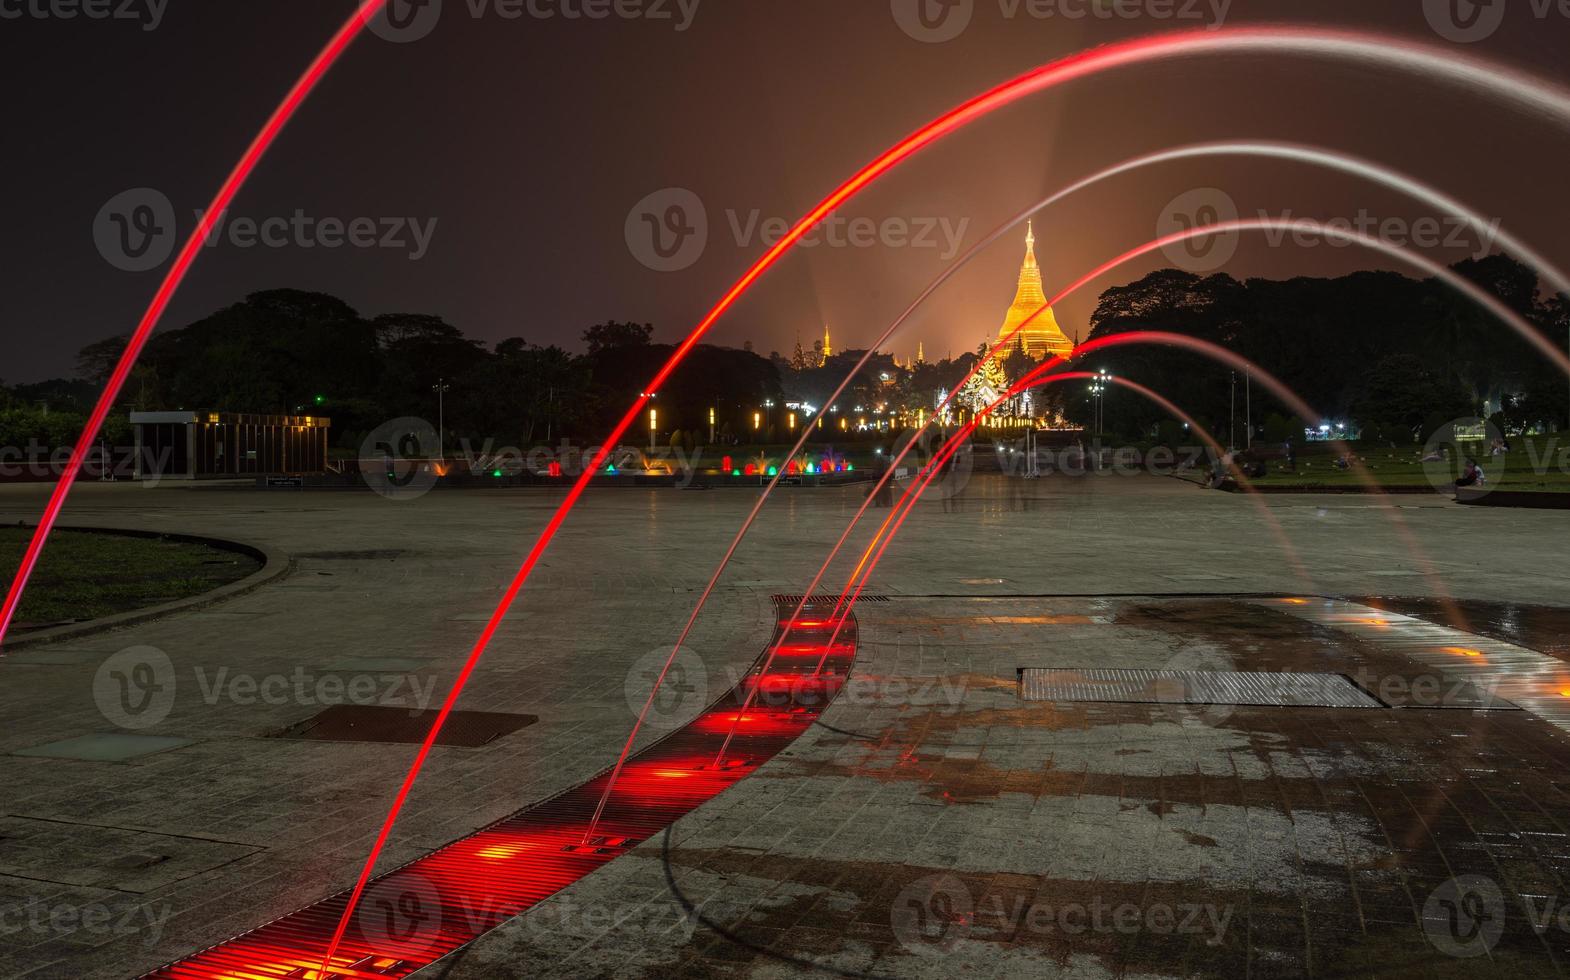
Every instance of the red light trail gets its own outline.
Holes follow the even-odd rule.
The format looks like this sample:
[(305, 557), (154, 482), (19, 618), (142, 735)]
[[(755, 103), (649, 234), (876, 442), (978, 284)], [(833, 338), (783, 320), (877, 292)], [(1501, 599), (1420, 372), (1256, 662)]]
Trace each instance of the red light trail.
[(100, 396), (35, 529), (0, 610), (0, 646), (15, 615), (27, 583), (90, 450), (140, 354), (214, 228), (263, 157), (315, 87), (365, 27), (368, 19), (380, 11), (387, 0), (365, 0), (336, 32), (295, 83), (230, 173), (184, 244), (134, 331)]
[[(844, 613), (849, 616), (856, 601), (887, 548), (927, 487), (948, 460), (984, 417), (1004, 401), (1028, 387), (1041, 383), (1043, 377), (1063, 363), (1063, 358), (1052, 358), (1029, 373), (952, 436), (923, 471), (924, 479), (907, 490), (883, 526), (889, 530), (880, 545), (878, 535), (870, 543), (857, 568), (858, 574), (864, 565), (866, 570), (851, 593), (850, 588), (856, 575), (847, 583), (848, 601), (843, 602)], [(1311, 417), (1314, 413), (1290, 389), (1272, 375), (1241, 356), (1209, 342), (1186, 336), (1153, 331), (1133, 331), (1090, 341), (1075, 350), (1075, 357), (1100, 349), (1128, 344), (1157, 343), (1189, 349), (1203, 354), (1239, 370), (1251, 373), (1295, 412), (1304, 417)], [(877, 551), (868, 562), (875, 546)]]
[[(940, 286), (966, 266), (973, 258), (1027, 218), (1065, 198), (1118, 175), (1165, 162), (1217, 155), (1257, 156), (1308, 163), (1352, 174), (1423, 200), (1442, 211), (1462, 218), (1476, 229), (1489, 231), (1508, 250), (1541, 269), (1555, 283), (1570, 291), (1570, 278), (1525, 242), (1487, 219), (1481, 212), (1424, 183), (1398, 171), (1345, 154), (1289, 143), (1231, 141), (1192, 145), (1136, 157), (1075, 182), (1018, 213), (975, 244), (934, 279), (905, 311), (873, 342), (825, 403), (830, 405), (840, 397), (873, 355)], [(673, 648), (681, 648), (723, 573), (783, 475), (783, 469), (761, 492), (700, 594)], [(1306, 582), (1310, 579), (1278, 523), (1261, 502), (1258, 509), (1270, 520), (1273, 532)], [(799, 455), (812, 432), (806, 427), (786, 457), (787, 462)], [(869, 496), (846, 529), (848, 535), (872, 501)], [(831, 562), (845, 543), (844, 534), (829, 553)]]
[[(737, 281), (675, 351), (602, 444), (614, 446), (688, 353), (749, 288), (814, 226), (861, 190), (917, 152), (998, 109), (1034, 93), (1108, 70), (1169, 58), (1244, 52), (1277, 52), (1390, 65), (1492, 91), (1527, 110), (1552, 116), (1562, 125), (1570, 120), (1570, 96), (1524, 74), (1466, 57), (1394, 39), (1353, 33), (1277, 27), (1180, 32), (1105, 46), (1040, 67), (972, 99), (920, 129), (867, 165), (805, 216)], [(610, 450), (604, 447), (575, 482), (530, 549), (458, 673), (389, 810), (345, 909), (328, 960), (345, 930), (412, 785), (473, 670), (538, 561)], [(0, 642), (34, 565), (89, 448), (136, 358), (210, 228), (200, 227), (185, 248), (117, 367), (49, 503), (0, 614)], [(368, 0), (302, 78), (207, 212), (215, 221), (266, 148), (314, 84), (364, 25), (365, 18), (380, 9), (384, 0)], [(610, 786), (627, 759), (637, 727), (617, 760)]]
[[(1197, 238), (1242, 231), (1279, 230), (1297, 231), (1358, 243), (1370, 249), (1416, 266), (1448, 284), (1492, 313), (1544, 353), (1566, 373), (1570, 375), (1570, 359), (1551, 344), (1520, 315), (1455, 271), (1411, 250), (1362, 233), (1327, 228), (1319, 222), (1298, 220), (1261, 218), (1221, 222), (1163, 236), (1128, 251), (1098, 266), (1049, 299), (1048, 303), (1002, 339), (988, 356), (993, 356), (1043, 312), (1061, 302), (1063, 298), (1130, 261), (1173, 245)], [(936, 421), (937, 414), (919, 427), (882, 475), (834, 546), (805, 592), (810, 595), (817, 589), (824, 574), (875, 497), (896, 471), (897, 466), (917, 443), (917, 438)], [(1232, 364), (1267, 381), (1273, 392), (1304, 418), (1316, 417), (1316, 413), (1269, 374), (1243, 360)], [(1406, 540), (1409, 549), (1424, 567), (1424, 573), (1433, 580), (1448, 604), (1449, 599), (1432, 566), (1406, 528), (1402, 515), (1390, 511), (1387, 516)], [(1190, 347), (1225, 362), (1238, 356), (1213, 345), (1194, 346), (1185, 339), (1173, 345)], [(979, 361), (938, 408), (946, 407), (968, 380), (981, 370), (985, 359)], [(1361, 463), (1354, 463), (1354, 470), (1366, 485), (1377, 490), (1377, 483)], [(1117, 338), (1105, 338), (1082, 345), (1073, 353), (1076, 358)], [(853, 583), (878, 540), (876, 535), (850, 578)], [(885, 521), (883, 528), (903, 523), (903, 516), (895, 522), (896, 507)], [(1063, 363), (1061, 358), (1054, 358), (1026, 377), (1036, 376), (1043, 368)], [(975, 428), (973, 424), (961, 431), (967, 434)], [(773, 652), (763, 668), (768, 671)], [(929, 468), (940, 466), (935, 457)], [(841, 592), (840, 603), (844, 603), (847, 593)], [(839, 615), (842, 607), (837, 604), (834, 615)], [(790, 636), (788, 627), (780, 643)], [(799, 609), (792, 613), (792, 619), (800, 615)]]
[[(815, 676), (811, 660), (767, 676), (760, 674), (761, 654), (746, 678), (684, 726), (629, 759), (596, 834), (586, 835), (587, 819), (599, 799), (610, 772), (521, 811), (374, 880), (366, 893), (370, 899), (342, 933), (336, 927), (353, 894), (349, 889), (147, 975), (158, 980), (334, 980), (405, 977), (430, 964), (605, 865), (743, 779), (790, 744), (815, 721), (840, 688), (855, 659), (854, 623), (847, 625), (849, 639), (833, 648), (831, 673)], [(721, 766), (710, 761), (723, 736), (739, 723), (744, 751)], [(765, 685), (767, 703), (741, 712), (742, 691)]]
[[(613, 445), (640, 415), (649, 393), (655, 393), (698, 340), (779, 257), (822, 219), (877, 178), (923, 148), (1006, 105), (1063, 83), (1116, 68), (1166, 58), (1241, 51), (1273, 51), (1389, 64), (1496, 91), (1525, 108), (1555, 116), (1562, 126), (1570, 121), (1570, 94), (1511, 69), (1386, 37), (1286, 27), (1180, 32), (1110, 45), (1045, 65), (988, 91), (929, 123), (865, 167), (804, 217), (739, 280), (676, 351), (604, 443)], [(527, 557), (470, 658), (477, 658), (507, 611), (530, 571), (591, 478), (592, 468), (581, 475)], [(610, 786), (630, 750), (642, 725), (641, 714), (622, 749)], [(421, 765), (434, 733), (416, 758), (416, 769)], [(449, 710), (445, 703), (434, 724), (439, 728)], [(680, 648), (676, 644), (665, 665), (667, 672)], [(458, 685), (465, 680), (473, 665), (465, 665)], [(376, 856), (374, 848), (364, 872), (367, 876)], [(457, 699), (457, 685), (449, 695), (449, 704)], [(387, 830), (401, 803), (396, 800)], [(663, 670), (653, 690), (663, 683)]]

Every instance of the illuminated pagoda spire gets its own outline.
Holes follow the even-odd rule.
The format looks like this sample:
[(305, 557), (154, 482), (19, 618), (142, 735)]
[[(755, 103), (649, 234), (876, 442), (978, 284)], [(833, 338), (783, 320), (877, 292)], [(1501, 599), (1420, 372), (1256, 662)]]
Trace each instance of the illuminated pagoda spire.
[(1060, 328), (1044, 293), (1041, 273), (1034, 251), (1035, 238), (1032, 223), (1027, 226), (1026, 253), (1020, 273), (1016, 297), (997, 336), (1000, 343), (1028, 320), (1029, 324), (1019, 335), (1028, 354), (1036, 360), (1043, 360), (1050, 356), (1067, 355), (1075, 347)]
[(825, 324), (822, 348), (822, 364), (826, 364), (833, 355), (833, 351), (829, 326)]

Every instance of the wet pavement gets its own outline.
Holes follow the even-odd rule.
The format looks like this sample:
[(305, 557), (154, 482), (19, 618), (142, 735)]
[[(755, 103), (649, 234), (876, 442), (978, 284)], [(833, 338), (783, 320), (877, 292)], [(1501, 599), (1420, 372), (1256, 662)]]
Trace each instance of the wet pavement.
[[(887, 606), (861, 606), (863, 642), (855, 678), (813, 731), (750, 780), (557, 900), (570, 909), (606, 905), (634, 926), (621, 931), (576, 923), (548, 934), (511, 922), (453, 958), (441, 976), (766, 976), (812, 970), (851, 976), (1444, 976), (1553, 976), (1570, 962), (1570, 740), (1530, 710), (1449, 707), (1463, 678), (1412, 658), (1386, 631), (1313, 622), (1297, 607), (1253, 599), (895, 599)], [(1019, 700), (1016, 669), (1029, 666), (1316, 672), (1343, 675), (1393, 706), (1373, 710), (1178, 704), (1028, 703)], [(651, 935), (636, 923), (670, 920), (686, 910), (688, 926)], [(537, 911), (558, 925), (572, 917), (549, 902)]]
[[(1570, 562), (1559, 548), (1570, 514), (1466, 508), (1431, 499), (1238, 498), (1159, 479), (1010, 481), (978, 477), (958, 495), (921, 508), (884, 559), (870, 588), (890, 601), (862, 604), (858, 661), (836, 704), (791, 747), (662, 834), (427, 971), (432, 976), (1119, 975), (1545, 975), (1564, 963), (1566, 733), (1552, 723), (1556, 602), (1570, 591)], [(559, 498), (549, 492), (435, 493), (406, 504), (360, 495), (83, 485), (67, 516), (76, 523), (212, 534), (262, 545), (293, 560), (292, 574), (243, 597), (150, 623), (1, 656), (0, 976), (111, 978), (137, 975), (319, 901), (352, 884), (413, 750), (409, 745), (277, 738), (340, 703), (427, 709), (443, 694), (518, 559)], [(668, 649), (753, 494), (621, 490), (589, 493), (497, 635), (459, 709), (538, 718), (481, 746), (438, 746), (390, 840), (383, 869), (416, 859), (531, 804), (585, 783), (616, 757), (640, 703), (635, 684)], [(661, 720), (687, 721), (745, 669), (775, 627), (774, 593), (801, 592), (860, 501), (860, 488), (785, 493), (767, 507), (689, 640), (692, 656)], [(1352, 678), (1390, 708), (1344, 709), (1021, 701), (1021, 667), (1332, 673)], [(1480, 632), (1460, 638), (1420, 618), (1320, 603), (1319, 596), (1459, 595)], [(0, 521), (36, 515), (37, 490), (0, 487)], [(123, 702), (136, 665), (159, 666), (151, 697)], [(1538, 608), (1492, 616), (1480, 602)], [(1307, 607), (1272, 606), (1270, 596), (1305, 597)]]
[(1448, 598), (1379, 596), (1358, 600), (1371, 606), (1521, 645), (1570, 662), (1570, 607), (1514, 602), (1498, 602)]

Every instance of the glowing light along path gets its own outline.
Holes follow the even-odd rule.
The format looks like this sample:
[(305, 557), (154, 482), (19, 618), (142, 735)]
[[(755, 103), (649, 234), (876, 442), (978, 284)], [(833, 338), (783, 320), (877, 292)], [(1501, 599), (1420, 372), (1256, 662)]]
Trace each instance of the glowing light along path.
[[(987, 357), (993, 357), (1045, 310), (1057, 305), (1067, 296), (1136, 258), (1197, 238), (1244, 231), (1292, 230), (1356, 243), (1422, 269), (1484, 307), (1537, 347), (1569, 375), (1570, 360), (1512, 309), (1453, 270), (1411, 250), (1362, 233), (1327, 229), (1323, 224), (1313, 221), (1262, 218), (1231, 221), (1190, 229), (1153, 240), (1112, 259), (1070, 284), (995, 346)], [(804, 594), (814, 595), (825, 573), (881, 488), (886, 484), (919, 438), (936, 420), (938, 413), (918, 427), (876, 483), (831, 550)], [(1437, 579), (1432, 566), (1411, 537), (1400, 514), (1392, 511), (1386, 515), (1418, 558), (1426, 576)], [(1282, 385), (1278, 394), (1303, 417), (1313, 417), (1316, 413)], [(1377, 490), (1377, 483), (1361, 463), (1354, 463), (1354, 470), (1367, 487)], [(850, 578), (854, 581), (877, 542), (876, 535)], [(938, 408), (947, 407), (965, 383), (961, 381)], [(1092, 341), (1075, 350), (1075, 358), (1103, 342)], [(985, 360), (979, 360), (965, 378), (966, 382), (980, 370)], [(1272, 378), (1268, 373), (1254, 367), (1244, 368), (1259, 377)], [(1215, 347), (1219, 360), (1237, 356)], [(884, 524), (885, 529), (895, 520), (896, 507)], [(789, 627), (779, 641), (783, 645), (790, 633)], [(839, 594), (843, 605), (849, 589)], [(1055, 358), (1048, 365), (1063, 363)]]
[[(598, 869), (752, 773), (806, 730), (840, 691), (855, 659), (855, 624), (832, 649), (821, 643), (806, 644), (799, 657), (765, 675), (761, 670), (762, 652), (744, 679), (689, 724), (635, 755), (625, 768), (596, 835), (585, 845), (583, 831), (609, 773), (511, 816), (373, 881), (363, 911), (354, 917), (324, 972), (324, 952), (352, 894), (348, 890), (147, 975), (158, 980), (259, 980), (266, 978), (383, 978), (408, 976)], [(710, 764), (715, 750), (735, 723), (742, 731), (740, 752), (721, 767)], [(741, 701), (760, 690), (759, 702), (742, 712)], [(820, 655), (827, 655), (830, 674), (815, 671)]]
[(1075, 55), (1036, 69), (980, 95), (926, 125), (871, 162), (822, 201), (746, 271), (678, 347), (605, 440), (601, 451), (574, 483), (523, 560), (458, 673), (388, 810), (368, 855), (339, 931), (343, 931), (433, 744), (479, 660), (535, 566), (608, 453), (637, 420), (648, 401), (710, 328), (762, 275), (819, 222), (874, 181), (922, 149), (998, 109), (1060, 84), (1116, 68), (1170, 58), (1246, 52), (1286, 53), (1383, 64), (1490, 90), (1526, 110), (1551, 116), (1562, 126), (1570, 126), (1570, 95), (1512, 69), (1388, 37), (1285, 27), (1179, 32), (1117, 44)]
[[(1570, 292), (1570, 278), (1534, 249), (1466, 204), (1408, 175), (1376, 163), (1334, 151), (1298, 144), (1264, 141), (1226, 141), (1190, 145), (1136, 157), (1103, 170), (1063, 188), (1022, 211), (989, 233), (946, 268), (870, 346), (824, 404), (835, 403), (871, 358), (928, 298), (980, 253), (1031, 216), (1068, 197), (1117, 176), (1167, 162), (1212, 156), (1235, 155), (1291, 160), (1355, 175), (1422, 200), (1442, 211), (1465, 220), (1480, 233), (1492, 231), (1498, 243), (1544, 273), (1560, 290)], [(701, 592), (672, 649), (681, 649), (722, 575), (768, 499), (786, 473), (783, 465), (762, 491)], [(1306, 580), (1308, 576), (1267, 506), (1260, 502), (1259, 509), (1266, 515), (1274, 533)], [(798, 457), (813, 431), (805, 426), (785, 460)], [(627, 752), (639, 733), (635, 727), (622, 751)], [(859, 522), (859, 512), (851, 526)]]
[[(1030, 388), (1065, 380), (1096, 377), (1090, 373), (1050, 374), (1068, 362), (1063, 358), (1054, 356), (1036, 367), (971, 419), (940, 447), (873, 537), (837, 600), (832, 618), (841, 623), (852, 622), (854, 606), (891, 541), (936, 475), (985, 418), (1005, 401)], [(1219, 360), (1245, 370), (1253, 370), (1267, 388), (1282, 397), (1284, 402), (1306, 408), (1281, 382), (1240, 356), (1203, 341), (1159, 332), (1146, 331), (1125, 333), (1088, 342), (1079, 348), (1087, 354), (1106, 348), (1131, 344), (1167, 343), (1217, 355)], [(1195, 431), (1219, 453), (1220, 446), (1194, 419), (1168, 399), (1145, 386), (1125, 379), (1117, 379), (1122, 385), (1140, 393), (1173, 414), (1189, 422)], [(728, 738), (714, 760), (720, 765), (732, 744)], [(866, 511), (864, 506), (839, 540), (843, 544), (860, 515)], [(839, 635), (837, 626), (827, 641), (831, 648)], [(819, 570), (820, 579), (832, 561), (832, 554)], [(770, 661), (765, 659), (763, 670), (768, 671)]]
[[(1077, 181), (1018, 213), (976, 243), (938, 275), (894, 321), (874, 340), (824, 403), (836, 403), (872, 357), (937, 290), (987, 248), (1020, 223), (1061, 200), (1118, 175), (1171, 161), (1214, 155), (1252, 155), (1295, 160), (1358, 175), (1419, 198), (1448, 213), (1462, 217), (1481, 232), (1491, 229), (1491, 224), (1481, 213), (1406, 175), (1354, 157), (1312, 147), (1283, 143), (1233, 141), (1193, 145), (1134, 158)], [(764, 488), (721, 557), (672, 646), (671, 661), (685, 643), (713, 591), (771, 494), (785, 477), (787, 468), (782, 464)], [(1562, 280), (1563, 276), (1530, 248), (1501, 229), (1496, 229), (1496, 237), (1529, 261), (1538, 261)], [(805, 426), (785, 459), (796, 459), (813, 433), (810, 426)], [(624, 761), (640, 731), (636, 723), (623, 747), (618, 766)], [(1278, 522), (1273, 522), (1274, 534), (1291, 551)], [(651, 705), (658, 688), (649, 695)], [(1263, 503), (1260, 510), (1270, 515)]]
[[(976, 427), (973, 423), (945, 442), (934, 455), (932, 461), (917, 474), (918, 479), (924, 478), (914, 494), (907, 491), (871, 540), (836, 602), (836, 615), (848, 617), (888, 544), (936, 475)], [(1189, 425), (1220, 459), (1226, 452), (1198, 421), (1170, 400), (1151, 389), (1134, 381), (1116, 376), (1103, 377), (1091, 372), (1047, 373), (1066, 362), (1055, 358), (1024, 376), (1008, 394), (985, 407), (980, 417), (988, 416), (996, 406), (1026, 389), (1071, 380), (1107, 380), (1136, 392)], [(1304, 578), (1308, 577), (1290, 543), (1283, 540), (1283, 546)], [(1285, 537), (1278, 522), (1272, 522), (1275, 530)], [(1253, 497), (1261, 508), (1267, 507), (1259, 497)], [(874, 548), (882, 540), (883, 544), (873, 557)], [(1231, 470), (1241, 479), (1235, 464)], [(826, 666), (827, 658), (820, 661), (820, 666)], [(721, 759), (727, 746), (722, 746)], [(831, 634), (830, 645), (836, 638)]]
[[(849, 619), (856, 601), (892, 540), (938, 472), (980, 422), (1005, 400), (1034, 385), (1065, 362), (1055, 356), (1037, 367), (950, 437), (891, 512), (890, 520), (885, 522), (886, 537), (874, 537), (845, 590), (838, 608), (840, 616)], [(1304, 417), (1311, 416), (1313, 411), (1279, 379), (1241, 356), (1212, 343), (1187, 336), (1156, 331), (1132, 331), (1093, 340), (1082, 345), (1072, 356), (1077, 357), (1108, 348), (1133, 344), (1163, 344), (1195, 351), (1240, 371), (1250, 373), (1294, 412)], [(852, 591), (851, 586), (864, 566), (866, 570)]]
[[(1530, 111), (1549, 115), (1562, 125), (1570, 121), (1570, 96), (1526, 75), (1502, 67), (1394, 39), (1348, 33), (1285, 28), (1259, 28), (1209, 32), (1175, 33), (1106, 47), (1045, 66), (985, 93), (929, 124), (870, 164), (815, 208), (740, 279), (673, 354), (646, 390), (654, 394), (712, 325), (782, 255), (823, 218), (884, 173), (924, 147), (1007, 104), (1060, 83), (1119, 67), (1167, 58), (1236, 52), (1273, 52), (1365, 61), (1398, 67), (1490, 90)], [(131, 367), (210, 228), (205, 220), (183, 250), (121, 359), (49, 503), (0, 612), (1, 642), (38, 556), (90, 447)], [(584, 490), (608, 449), (580, 476), (531, 549), (454, 682), (395, 799), (344, 913), (332, 945), (340, 940), (409, 790), (469, 676), (537, 561)], [(299, 103), (364, 25), (365, 19), (379, 11), (385, 0), (366, 0), (292, 91), (206, 213), (216, 220)], [(629, 429), (649, 399), (640, 397), (604, 442), (610, 448)]]
[(89, 451), (102, 428), (135, 363), (209, 235), (272, 144), (315, 87), (364, 28), (368, 19), (379, 12), (387, 0), (365, 0), (338, 30), (295, 83), (220, 188), (176, 258), (132, 334), (92, 412), (60, 478), (54, 488), (0, 608), (0, 647), (14, 618), (29, 579)]
[[(1291, 221), (1280, 219), (1248, 219), (1191, 229), (1152, 241), (1113, 259), (1082, 277), (1050, 300), (1047, 309), (1055, 305), (1072, 292), (1107, 274), (1119, 266), (1147, 254), (1196, 238), (1245, 230), (1295, 230), (1348, 240), (1417, 266), (1474, 300), (1540, 348), (1547, 343), (1524, 319), (1493, 296), (1452, 270), (1408, 249), (1359, 233), (1327, 232), (1319, 222)], [(812, 582), (808, 592), (817, 588), (828, 567), (870, 504), (873, 494), (869, 494)], [(916, 440), (912, 438), (875, 485), (874, 493), (885, 485)], [(1548, 352), (1562, 370), (1570, 370), (1570, 363), (1556, 347)], [(930, 420), (915, 431), (917, 437), (932, 424)], [(1022, 330), (1032, 321), (1033, 316), (1017, 329)], [(966, 379), (981, 369), (979, 363)], [(944, 406), (953, 401), (952, 393)], [(1397, 520), (1400, 516), (1392, 514), (1390, 519)], [(999, 347), (1006, 346), (1007, 337)]]

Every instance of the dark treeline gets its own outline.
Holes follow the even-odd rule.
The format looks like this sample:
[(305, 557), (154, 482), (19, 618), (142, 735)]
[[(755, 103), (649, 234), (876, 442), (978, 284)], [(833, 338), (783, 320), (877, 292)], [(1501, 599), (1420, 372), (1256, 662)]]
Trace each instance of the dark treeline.
[[(437, 384), (445, 384), (445, 422), (450, 436), (517, 446), (605, 434), (673, 348), (651, 342), (652, 326), (610, 322), (584, 331), (585, 354), (510, 337), (489, 349), (437, 315), (387, 314), (367, 318), (334, 296), (290, 290), (260, 292), (188, 326), (158, 334), (147, 346), (122, 396), (124, 415), (135, 410), (183, 410), (326, 415), (333, 419), (333, 442), (355, 448), (366, 433), (387, 420), (408, 416), (437, 421)], [(659, 396), (663, 431), (675, 424), (707, 428), (709, 408), (740, 418), (743, 408), (782, 396), (778, 373), (770, 361), (744, 350), (705, 346), (696, 349)], [(51, 384), (61, 393), (49, 438), (62, 445), (75, 437), (62, 414), (85, 411), (124, 350), (125, 339), (119, 336), (86, 347), (77, 358), (81, 382)], [(0, 393), (0, 419), (9, 417), (11, 434), (39, 429), (39, 414), (25, 399)]]
[[(1247, 280), (1163, 270), (1104, 293), (1093, 316), (1091, 338), (1137, 330), (1165, 330), (1204, 339), (1236, 351), (1284, 381), (1325, 419), (1359, 423), (1370, 438), (1403, 443), (1447, 421), (1486, 410), (1509, 431), (1566, 425), (1569, 393), (1564, 375), (1521, 337), (1483, 308), (1436, 280), (1417, 280), (1386, 272), (1364, 272), (1333, 279)], [(1120, 374), (1153, 387), (1224, 435), (1231, 414), (1232, 372), (1199, 355), (1167, 347), (1130, 347), (1089, 358), (1084, 366)], [(1570, 301), (1562, 295), (1543, 300), (1534, 271), (1504, 255), (1456, 264), (1456, 270), (1505, 302), (1563, 350), (1570, 327)], [(1115, 390), (1107, 398), (1104, 412), (1108, 429), (1129, 436), (1149, 432), (1165, 415), (1133, 395)], [(1252, 392), (1255, 425), (1272, 415), (1283, 436), (1287, 409), (1255, 382)], [(1088, 418), (1086, 399), (1072, 392), (1063, 405), (1070, 418)], [(1245, 379), (1237, 378), (1237, 424), (1244, 418)]]
[[(436, 421), (436, 384), (444, 385), (448, 436), (517, 446), (603, 438), (674, 348), (652, 342), (652, 326), (611, 321), (584, 330), (582, 353), (514, 337), (488, 348), (439, 316), (426, 314), (363, 315), (333, 296), (292, 290), (260, 292), (189, 325), (154, 336), (135, 369), (104, 437), (116, 442), (126, 437), (125, 415), (132, 410), (177, 410), (329, 415), (336, 445), (355, 448), (367, 432), (390, 419), (412, 416)], [(1236, 351), (1282, 379), (1324, 418), (1358, 424), (1373, 438), (1405, 443), (1453, 418), (1489, 411), (1506, 431), (1565, 426), (1570, 395), (1564, 376), (1521, 338), (1483, 309), (1438, 282), (1373, 271), (1331, 279), (1263, 280), (1162, 270), (1104, 293), (1092, 318), (1091, 338), (1135, 330), (1162, 330), (1203, 338)], [(760, 356), (745, 348), (698, 346), (662, 390), (657, 401), (659, 440), (707, 441), (711, 409), (720, 442), (781, 440), (786, 400), (820, 407), (864, 351)], [(113, 337), (81, 350), (77, 378), (0, 388), (0, 445), (69, 445), (125, 343)], [(1192, 352), (1148, 345), (1092, 356), (1079, 366), (1127, 376), (1167, 395), (1224, 438), (1231, 423), (1232, 372)], [(931, 411), (941, 390), (952, 390), (978, 356), (970, 351), (952, 360), (903, 366), (877, 353), (834, 407), (844, 414)], [(1535, 273), (1506, 256), (1496, 256), (1455, 266), (1562, 346), (1570, 329), (1570, 299), (1543, 296)], [(1131, 393), (1114, 389), (1105, 399), (1105, 428), (1122, 439), (1147, 440), (1172, 420)], [(1319, 419), (1297, 419), (1259, 383), (1252, 387), (1252, 417), (1266, 437), (1282, 438)], [(1088, 422), (1092, 409), (1083, 385), (1044, 388), (1040, 405), (1075, 422)], [(1034, 363), (1016, 350), (1004, 361), (1010, 378), (1018, 378)], [(1237, 426), (1243, 425), (1247, 387), (1237, 378)], [(647, 423), (640, 419), (626, 439), (647, 440)]]

